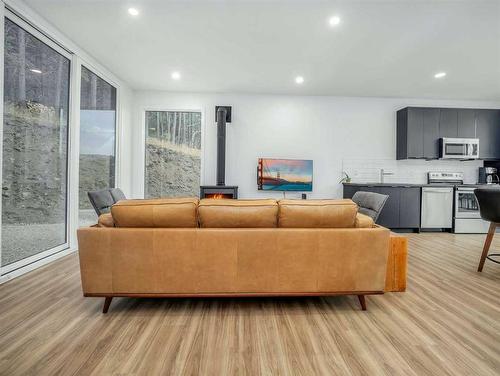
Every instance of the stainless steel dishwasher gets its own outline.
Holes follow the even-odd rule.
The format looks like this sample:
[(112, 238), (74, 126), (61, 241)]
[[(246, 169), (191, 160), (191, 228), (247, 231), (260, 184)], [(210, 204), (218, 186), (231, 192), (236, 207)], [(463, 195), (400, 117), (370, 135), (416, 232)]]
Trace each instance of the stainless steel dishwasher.
[(452, 228), (453, 216), (453, 202), (454, 196), (453, 191), (453, 187), (423, 187), (422, 190), (421, 213), (421, 228), (426, 229), (442, 228), (445, 229)]

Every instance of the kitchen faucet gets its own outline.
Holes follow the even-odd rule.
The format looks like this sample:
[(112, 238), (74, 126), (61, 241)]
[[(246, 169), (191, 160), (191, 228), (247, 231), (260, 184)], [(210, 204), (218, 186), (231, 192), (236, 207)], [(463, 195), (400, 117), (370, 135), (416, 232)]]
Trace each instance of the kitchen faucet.
[(381, 169), (380, 172), (380, 183), (384, 183), (384, 176), (388, 176), (393, 175), (395, 174), (392, 172), (385, 172), (384, 169)]

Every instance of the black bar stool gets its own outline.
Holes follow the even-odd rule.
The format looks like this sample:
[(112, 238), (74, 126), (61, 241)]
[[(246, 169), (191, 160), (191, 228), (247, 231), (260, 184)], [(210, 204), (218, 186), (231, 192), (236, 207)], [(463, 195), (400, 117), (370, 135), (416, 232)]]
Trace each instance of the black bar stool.
[(478, 272), (482, 271), (486, 258), (496, 263), (500, 264), (500, 261), (494, 259), (494, 257), (499, 257), (500, 253), (495, 253), (489, 254), (489, 249), (497, 227), (500, 226), (500, 188), (478, 188), (474, 190), (474, 192), (479, 204), (481, 218), (486, 221), (490, 221), (490, 226), (484, 245), (478, 268)]

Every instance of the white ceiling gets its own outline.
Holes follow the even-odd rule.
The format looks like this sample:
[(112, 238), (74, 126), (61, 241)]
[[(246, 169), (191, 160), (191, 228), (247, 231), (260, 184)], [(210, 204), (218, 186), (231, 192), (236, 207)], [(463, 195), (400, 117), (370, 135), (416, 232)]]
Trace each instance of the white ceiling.
[[(238, 93), (270, 93), (312, 95), (371, 96), (500, 100), (500, 1), (394, 0), (377, 1), (255, 0), (183, 0), (25, 0), (31, 7), (61, 30), (109, 69), (136, 89)], [(328, 18), (333, 15), (341, 16), (341, 24), (335, 29), (328, 26)], [(182, 79), (174, 82), (170, 75), (173, 70), (181, 71)], [(126, 10), (135, 6), (141, 13), (136, 17), (130, 16)], [(299, 86), (293, 81), (296, 75), (304, 75), (305, 83)], [(432, 76), (441, 70), (448, 73), (444, 79), (437, 80)]]

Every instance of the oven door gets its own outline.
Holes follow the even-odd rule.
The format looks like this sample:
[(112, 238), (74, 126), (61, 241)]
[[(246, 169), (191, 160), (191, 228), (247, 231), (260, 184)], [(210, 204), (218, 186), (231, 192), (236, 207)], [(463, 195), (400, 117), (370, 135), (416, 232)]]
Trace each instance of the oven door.
[(469, 139), (447, 138), (442, 138), (440, 142), (440, 158), (445, 159), (475, 159), (479, 158), (479, 139)]
[(474, 193), (474, 189), (462, 189), (458, 188), (455, 192), (455, 218), (480, 218), (479, 205)]

